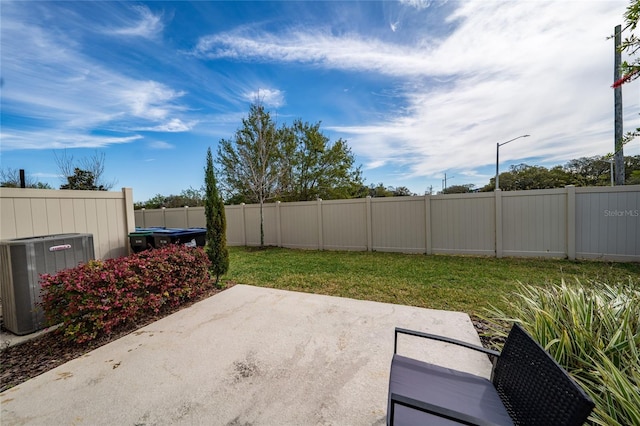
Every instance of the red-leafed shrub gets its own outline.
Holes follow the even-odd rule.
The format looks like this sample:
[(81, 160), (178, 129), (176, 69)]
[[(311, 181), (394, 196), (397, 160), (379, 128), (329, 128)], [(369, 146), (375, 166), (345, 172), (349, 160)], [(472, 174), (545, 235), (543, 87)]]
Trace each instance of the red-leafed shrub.
[(68, 340), (81, 343), (91, 340), (102, 334), (109, 334), (116, 326), (154, 312), (158, 312), (165, 306), (176, 307), (184, 301), (201, 294), (212, 285), (209, 273), (210, 261), (202, 249), (175, 245), (170, 245), (160, 249), (145, 251), (125, 257), (102, 261), (94, 260), (74, 268), (61, 271), (53, 275), (45, 274), (41, 276), (42, 290), (42, 306), (49, 325), (62, 324), (60, 330)]

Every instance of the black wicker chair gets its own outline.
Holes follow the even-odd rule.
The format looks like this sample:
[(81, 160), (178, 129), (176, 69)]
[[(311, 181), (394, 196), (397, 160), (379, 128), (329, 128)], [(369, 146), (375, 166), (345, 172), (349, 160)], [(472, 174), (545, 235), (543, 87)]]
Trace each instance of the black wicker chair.
[[(398, 328), (395, 329), (394, 351), (390, 375), (387, 420), (387, 425), (538, 425), (542, 426), (583, 425), (595, 404), (583, 390), (552, 357), (517, 324), (512, 327), (501, 353), (471, 344), (446, 337)], [(402, 356), (397, 354), (398, 333), (442, 341), (485, 353), (493, 358), (494, 364), (490, 380), (470, 374), (438, 366)]]

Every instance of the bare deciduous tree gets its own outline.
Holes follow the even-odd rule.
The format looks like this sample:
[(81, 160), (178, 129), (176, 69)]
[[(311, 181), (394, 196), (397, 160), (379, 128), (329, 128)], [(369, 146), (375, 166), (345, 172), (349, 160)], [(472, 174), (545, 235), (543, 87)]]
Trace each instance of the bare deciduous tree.
[(105, 159), (105, 153), (96, 151), (89, 157), (85, 157), (75, 162), (73, 155), (69, 155), (65, 148), (60, 155), (54, 151), (54, 156), (56, 164), (61, 174), (61, 178), (65, 183), (63, 184), (68, 184), (68, 178), (76, 175), (76, 169), (87, 172), (93, 177), (93, 184), (98, 188), (107, 191), (113, 188), (116, 184), (118, 180), (106, 181), (104, 177)]
[(282, 172), (280, 151), (279, 147), (282, 137), (270, 115), (261, 104), (255, 103), (251, 105), (248, 117), (242, 119), (242, 127), (237, 130), (232, 140), (221, 139), (218, 149), (217, 162), (221, 166), (222, 187), (227, 194), (242, 194), (248, 202), (256, 202), (260, 204), (260, 245), (264, 246), (263, 205), (266, 200), (275, 196), (277, 192), (277, 184)]
[[(19, 169), (8, 168), (6, 169), (0, 169), (0, 187), (5, 187), (18, 188), (21, 186), (20, 173)], [(25, 188), (49, 189), (53, 189), (49, 184), (40, 182), (26, 174), (25, 175)]]

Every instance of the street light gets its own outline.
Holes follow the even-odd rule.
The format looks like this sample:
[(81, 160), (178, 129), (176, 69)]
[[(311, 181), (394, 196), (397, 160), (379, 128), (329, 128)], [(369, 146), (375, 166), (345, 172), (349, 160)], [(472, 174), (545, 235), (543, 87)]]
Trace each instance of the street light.
[(496, 144), (496, 169), (495, 186), (495, 190), (499, 189), (499, 150), (500, 146), (504, 145), (511, 142), (521, 138), (529, 137), (531, 135), (525, 134), (509, 140), (505, 142)]

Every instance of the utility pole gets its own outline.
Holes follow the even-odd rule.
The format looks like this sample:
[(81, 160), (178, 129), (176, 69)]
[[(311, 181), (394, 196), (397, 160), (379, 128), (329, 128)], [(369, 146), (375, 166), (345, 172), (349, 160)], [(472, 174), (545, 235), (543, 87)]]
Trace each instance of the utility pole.
[[(622, 87), (619, 86), (614, 89), (614, 141), (615, 185), (624, 185), (625, 177), (625, 171), (623, 145), (623, 115), (622, 92)], [(620, 49), (621, 41), (621, 24), (615, 27), (614, 40), (615, 40), (614, 49), (614, 81), (620, 80), (621, 53)]]
[(446, 172), (444, 175), (443, 184), (443, 191), (446, 190), (447, 186), (447, 179), (453, 179), (455, 176), (447, 178)]

